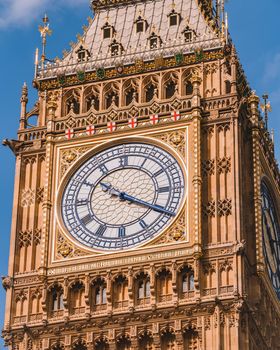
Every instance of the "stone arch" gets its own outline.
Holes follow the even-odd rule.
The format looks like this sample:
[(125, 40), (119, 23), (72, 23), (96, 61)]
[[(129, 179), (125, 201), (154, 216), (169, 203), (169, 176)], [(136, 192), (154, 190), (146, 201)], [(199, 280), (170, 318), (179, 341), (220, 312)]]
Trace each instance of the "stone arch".
[(191, 96), (193, 93), (193, 86), (191, 80), (192, 75), (192, 71), (191, 69), (187, 69), (183, 72), (182, 76), (182, 80), (181, 93), (182, 96)]
[(152, 350), (154, 349), (154, 345), (153, 334), (151, 330), (145, 329), (146, 330), (142, 330), (138, 335), (138, 343), (139, 349), (146, 350)]
[(114, 308), (121, 309), (128, 307), (128, 302), (129, 298), (128, 293), (128, 278), (125, 274), (121, 273), (114, 276), (113, 281), (113, 292)]
[(177, 348), (176, 337), (174, 328), (169, 326), (164, 326), (160, 331), (161, 350), (176, 350)]
[(198, 350), (199, 348), (199, 333), (197, 330), (196, 324), (190, 323), (184, 326), (182, 330), (183, 334), (184, 349), (187, 350)]
[(75, 315), (79, 314), (84, 313), (85, 309), (85, 285), (83, 281), (79, 279), (76, 279), (69, 284), (68, 301), (69, 305), (69, 309), (70, 315)]
[(143, 271), (139, 271), (134, 277), (134, 287), (135, 305), (143, 306), (151, 304), (150, 303), (151, 289), (151, 285), (150, 276), (147, 272)]
[(99, 111), (100, 109), (100, 86), (98, 85), (91, 85), (93, 86), (86, 87), (86, 88), (83, 95), (83, 112), (87, 112), (90, 110)]
[(173, 71), (174, 72), (168, 72), (163, 75), (162, 80), (162, 96), (160, 96), (164, 99), (170, 99), (176, 95), (177, 92), (178, 94), (179, 85), (178, 87), (179, 81), (179, 77), (177, 72)]
[(166, 267), (162, 267), (156, 271), (156, 298), (158, 302), (168, 302), (172, 300), (173, 291), (172, 288), (172, 272)]
[(87, 346), (86, 342), (82, 339), (79, 339), (77, 340), (73, 343), (72, 348), (74, 350), (87, 350)]
[(142, 91), (142, 102), (147, 103), (151, 102), (153, 99), (158, 97), (159, 79), (160, 78), (156, 75), (148, 75), (150, 76), (146, 76), (143, 80), (141, 89)]
[(127, 333), (122, 333), (118, 335), (117, 334), (116, 341), (116, 350), (130, 350), (131, 348), (131, 338), (129, 334)]
[(91, 280), (90, 285), (90, 300), (91, 308), (96, 311), (106, 310), (107, 306), (107, 283), (105, 278), (100, 276), (98, 276)]
[(183, 299), (193, 297), (195, 288), (194, 283), (194, 271), (191, 265), (187, 264), (183, 264), (178, 267), (177, 271), (177, 286), (179, 293), (179, 297)]
[(109, 342), (108, 338), (103, 335), (100, 336), (94, 339), (94, 349), (97, 350), (108, 350), (109, 348)]
[(51, 317), (56, 316), (61, 316), (63, 312), (64, 308), (64, 288), (62, 284), (56, 281), (47, 287), (47, 299), (48, 311)]
[(124, 82), (123, 87), (123, 92), (122, 94), (123, 98), (122, 105), (124, 106), (128, 106), (134, 103), (138, 103), (139, 101), (139, 79), (133, 78), (134, 79), (129, 79)]
[(81, 94), (80, 89), (71, 89), (66, 92), (63, 97), (63, 115), (67, 115), (71, 113), (74, 114), (79, 114), (80, 112), (80, 98)]
[(108, 109), (115, 106), (119, 107), (120, 100), (119, 95), (120, 97), (120, 88), (118, 83), (114, 82), (110, 82), (105, 85), (103, 92), (103, 103), (104, 109)]

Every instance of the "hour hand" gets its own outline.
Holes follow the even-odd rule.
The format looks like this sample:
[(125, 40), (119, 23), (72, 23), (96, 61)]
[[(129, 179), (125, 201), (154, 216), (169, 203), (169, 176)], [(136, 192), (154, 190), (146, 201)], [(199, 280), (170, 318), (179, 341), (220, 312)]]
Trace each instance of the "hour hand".
[(123, 192), (121, 192), (119, 196), (120, 199), (123, 200), (129, 201), (140, 205), (145, 206), (155, 211), (166, 214), (171, 216), (175, 216), (176, 214), (158, 205), (149, 203), (142, 200), (129, 195)]
[(103, 191), (106, 192), (107, 192), (111, 195), (117, 196), (120, 197), (121, 192), (115, 189), (112, 185), (108, 183), (102, 183), (104, 182), (100, 183), (101, 186)]

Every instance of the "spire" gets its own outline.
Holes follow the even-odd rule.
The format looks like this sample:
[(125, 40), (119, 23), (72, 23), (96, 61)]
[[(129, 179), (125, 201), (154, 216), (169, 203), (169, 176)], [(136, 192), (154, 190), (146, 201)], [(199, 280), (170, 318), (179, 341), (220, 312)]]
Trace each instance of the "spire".
[(26, 125), (26, 108), (28, 101), (28, 88), (26, 83), (24, 82), (22, 89), (21, 100), (20, 98), (21, 106), (20, 124), (20, 129), (24, 129)]
[(52, 35), (52, 31), (49, 27), (49, 19), (46, 13), (43, 19), (43, 26), (39, 26), (39, 31), (41, 35), (42, 39), (42, 53), (41, 58), (42, 64), (43, 64), (46, 58), (46, 52), (47, 36), (51, 36)]

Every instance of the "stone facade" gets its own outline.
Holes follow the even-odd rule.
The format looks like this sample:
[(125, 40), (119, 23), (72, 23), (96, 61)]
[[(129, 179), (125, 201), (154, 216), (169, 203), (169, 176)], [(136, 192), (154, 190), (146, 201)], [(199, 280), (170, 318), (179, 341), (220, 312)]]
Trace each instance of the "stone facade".
[[(26, 111), (28, 96), (27, 88), (23, 87), (21, 120), (17, 142), (6, 141), (16, 156), (15, 190), (9, 268), (8, 276), (3, 278), (3, 285), (7, 292), (6, 313), (3, 335), (6, 344), (10, 350), (82, 350), (105, 349), (244, 350), (279, 350), (280, 305), (268, 276), (263, 249), (261, 206), (261, 181), (265, 178), (274, 196), (276, 204), (280, 209), (280, 174), (274, 156), (273, 143), (258, 110), (259, 99), (249, 88), (233, 45), (227, 42), (223, 27), (214, 16), (211, 1), (194, 0), (194, 6), (219, 43), (217, 47), (183, 52), (166, 52), (161, 56), (151, 53), (149, 59), (141, 59), (136, 55), (134, 63), (117, 62), (115, 67), (100, 67), (93, 70), (67, 74), (42, 67), (34, 83), (39, 92), (39, 100), (30, 112)], [(104, 254), (87, 248), (76, 242), (60, 226), (58, 216), (58, 194), (70, 171), (99, 145), (130, 137), (143, 137), (153, 142), (160, 141), (175, 151), (187, 164), (187, 198), (180, 214), (166, 232), (137, 250)], [(95, 11), (113, 11), (119, 7), (133, 6), (130, 1), (92, 1)], [(167, 1), (165, 5), (176, 10), (183, 1)], [(37, 115), (37, 125), (29, 126), (29, 119)], [(162, 3), (148, 0), (141, 3)], [(74, 59), (74, 48), (69, 59)]]

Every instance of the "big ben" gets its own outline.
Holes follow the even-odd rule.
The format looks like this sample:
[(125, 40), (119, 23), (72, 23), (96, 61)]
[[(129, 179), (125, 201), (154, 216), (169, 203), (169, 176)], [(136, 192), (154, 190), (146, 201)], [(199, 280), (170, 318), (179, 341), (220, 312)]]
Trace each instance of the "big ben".
[(228, 30), (224, 1), (200, 0), (91, 0), (91, 17), (83, 32), (59, 60), (46, 57), (45, 46), (51, 30), (46, 15), (40, 30), (44, 45), (40, 56), (36, 51), (34, 88), (38, 90), (38, 100), (31, 109), (27, 109), (28, 89), (24, 84), (22, 91), (20, 121), (17, 140), (4, 140), (16, 157), (13, 216), (8, 276), (2, 279), (6, 293), (6, 310), (3, 337), (9, 350), (279, 350), (280, 302), (280, 173), (274, 154), (274, 140), (260, 111), (259, 98), (249, 85)]

